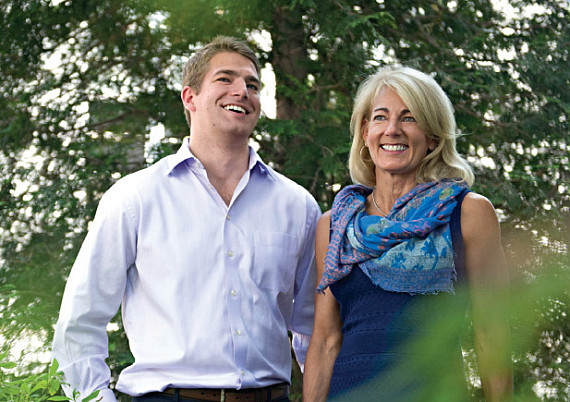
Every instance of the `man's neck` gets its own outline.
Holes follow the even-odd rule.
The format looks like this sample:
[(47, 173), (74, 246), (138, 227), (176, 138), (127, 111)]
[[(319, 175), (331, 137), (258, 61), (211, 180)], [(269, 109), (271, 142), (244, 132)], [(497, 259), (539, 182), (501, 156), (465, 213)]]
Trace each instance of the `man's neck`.
[(199, 136), (192, 136), (191, 134), (189, 145), (194, 156), (201, 162), (205, 169), (210, 182), (228, 206), (231, 201), (234, 191), (243, 175), (247, 171), (249, 162), (249, 150), (247, 139), (245, 140), (238, 138), (233, 141), (219, 141), (205, 140)]

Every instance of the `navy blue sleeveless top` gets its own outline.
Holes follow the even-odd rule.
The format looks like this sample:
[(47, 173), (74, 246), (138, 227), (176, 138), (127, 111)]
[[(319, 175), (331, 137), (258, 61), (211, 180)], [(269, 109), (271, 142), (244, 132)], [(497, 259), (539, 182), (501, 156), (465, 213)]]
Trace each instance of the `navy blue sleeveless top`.
[(468, 303), (461, 285), (465, 283), (464, 254), (460, 223), (461, 205), (467, 190), (458, 197), (458, 203), (451, 216), (450, 225), (457, 279), (455, 283), (455, 294), (417, 295), (387, 291), (373, 284), (357, 265), (349, 275), (331, 285), (330, 289), (340, 306), (343, 340), (341, 349), (335, 363), (328, 397), (345, 401), (427, 401), (448, 400), (459, 401), (467, 399), (459, 336)]

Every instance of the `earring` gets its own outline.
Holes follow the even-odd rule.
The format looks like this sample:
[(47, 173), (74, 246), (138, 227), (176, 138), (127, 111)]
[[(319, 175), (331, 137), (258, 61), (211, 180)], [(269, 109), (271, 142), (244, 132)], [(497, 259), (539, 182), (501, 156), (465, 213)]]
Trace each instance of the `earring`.
[[(359, 153), (361, 160), (366, 163), (372, 162), (372, 159), (368, 159), (368, 160), (363, 157), (363, 150), (368, 147), (365, 145), (363, 145), (360, 150)], [(370, 157), (370, 153), (368, 151), (369, 155)]]

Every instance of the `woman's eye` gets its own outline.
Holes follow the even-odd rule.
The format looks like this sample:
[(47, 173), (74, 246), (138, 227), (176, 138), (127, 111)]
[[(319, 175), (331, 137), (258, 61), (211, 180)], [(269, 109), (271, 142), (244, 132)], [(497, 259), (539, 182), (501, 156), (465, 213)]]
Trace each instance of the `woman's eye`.
[(386, 117), (383, 115), (377, 115), (375, 116), (374, 116), (373, 120), (380, 121), (386, 120)]
[(402, 121), (405, 122), (416, 122), (415, 118), (411, 116), (406, 116), (404, 117), (403, 117)]

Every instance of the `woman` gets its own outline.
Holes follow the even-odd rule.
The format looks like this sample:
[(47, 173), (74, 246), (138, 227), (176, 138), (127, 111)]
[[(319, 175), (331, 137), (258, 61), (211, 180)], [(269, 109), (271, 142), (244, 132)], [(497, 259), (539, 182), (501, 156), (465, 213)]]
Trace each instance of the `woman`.
[[(483, 392), (488, 401), (509, 399), (511, 391), (508, 325), (502, 305), (508, 278), (501, 245), (499, 224), (493, 207), (487, 199), (468, 190), (474, 179), (470, 167), (455, 150), (456, 127), (451, 103), (439, 85), (428, 75), (408, 67), (385, 67), (364, 81), (357, 94), (351, 121), (353, 140), (349, 161), (350, 172), (355, 185), (346, 187), (337, 194), (331, 210), (322, 215), (317, 227), (316, 250), (318, 277), (314, 327), (306, 362), (303, 387), (305, 401), (323, 401), (327, 399), (384, 401), (443, 400), (457, 401), (467, 398), (459, 337), (461, 321), (469, 301), (472, 311), (475, 346)], [(463, 283), (467, 284), (469, 300), (459, 291)]]

